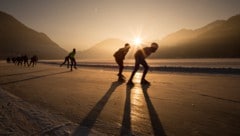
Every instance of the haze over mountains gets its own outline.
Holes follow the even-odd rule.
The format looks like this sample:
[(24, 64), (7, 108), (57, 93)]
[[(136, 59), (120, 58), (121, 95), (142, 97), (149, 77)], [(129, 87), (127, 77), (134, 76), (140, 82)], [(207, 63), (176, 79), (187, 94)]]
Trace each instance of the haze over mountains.
[(221, 20), (215, 21), (201, 28), (194, 30), (183, 29), (169, 35), (163, 39), (159, 42), (161, 46), (160, 47), (157, 53), (151, 57), (164, 58), (240, 58), (240, 14), (232, 17), (227, 20)]
[(59, 46), (54, 42), (46, 35), (44, 33), (40, 33), (33, 30), (29, 28), (17, 20), (13, 17), (5, 13), (0, 11), (0, 57), (1, 59), (5, 59), (7, 57), (11, 57), (19, 55), (30, 55), (28, 56), (36, 55), (41, 59), (59, 59), (64, 57), (67, 53), (64, 49)]
[[(180, 30), (167, 36), (161, 40), (156, 39), (160, 46), (156, 53), (152, 54), (149, 58), (240, 58), (240, 14), (232, 17), (227, 20), (221, 20), (215, 21), (201, 28), (195, 30), (183, 29)], [(42, 33), (37, 32), (29, 28), (11, 16), (5, 13), (0, 11), (0, 59), (4, 59), (8, 57), (27, 54), (28, 55), (38, 55), (40, 59), (63, 59), (67, 53), (66, 51), (54, 42), (46, 35)], [(103, 41), (98, 43), (87, 50), (83, 51), (77, 51), (77, 59), (113, 59), (113, 53), (119, 48), (123, 47), (126, 42), (120, 39), (107, 39)], [(127, 58), (133, 57), (134, 51), (132, 47), (128, 54)]]
[[(232, 17), (227, 20), (218, 20), (211, 23), (201, 28), (194, 30), (186, 29), (182, 29), (178, 31), (167, 36), (161, 40), (157, 40), (160, 46), (156, 53), (152, 54), (149, 58), (240, 58), (240, 14)], [(117, 39), (111, 39), (110, 41), (106, 40), (98, 44), (87, 50), (78, 53), (80, 57), (86, 59), (108, 59), (112, 58), (112, 54), (119, 48), (123, 47), (125, 42), (121, 40)], [(131, 47), (129, 54), (128, 52), (128, 57), (132, 57), (134, 52)], [(107, 47), (110, 50), (106, 51)]]
[(119, 39), (115, 39), (111, 38), (113, 39), (107, 39), (99, 43), (98, 43), (89, 49), (84, 51), (79, 51), (77, 52), (77, 56), (78, 58), (87, 59), (105, 59), (112, 58), (114, 52), (119, 48), (124, 46), (125, 42)]

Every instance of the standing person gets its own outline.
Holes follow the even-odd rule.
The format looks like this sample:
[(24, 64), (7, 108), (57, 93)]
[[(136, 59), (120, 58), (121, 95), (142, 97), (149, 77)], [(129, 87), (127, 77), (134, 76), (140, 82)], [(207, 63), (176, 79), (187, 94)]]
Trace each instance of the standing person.
[(23, 57), (24, 66), (28, 66), (28, 57), (29, 56), (25, 55)]
[(30, 64), (29, 62), (28, 67), (32, 65), (33, 68), (37, 63), (38, 61), (38, 57), (35, 55), (31, 57), (30, 60)]
[(115, 52), (113, 56), (114, 56), (115, 60), (118, 65), (119, 69), (118, 76), (119, 76), (119, 80), (123, 81), (125, 77), (124, 76), (122, 73), (124, 67), (123, 63), (123, 59), (124, 60), (126, 55), (128, 52), (130, 48), (130, 46), (127, 42), (124, 47), (119, 49)]
[(64, 65), (66, 62), (67, 64), (67, 68), (69, 68), (69, 59), (70, 59), (69, 55), (67, 57), (66, 55), (64, 62), (61, 64), (60, 65), (61, 68), (63, 64)]
[(76, 51), (75, 47), (72, 52), (68, 53), (70, 54), (68, 55), (71, 61), (71, 70), (72, 72), (72, 68), (74, 65), (75, 70), (76, 68), (77, 70), (75, 57)]
[(135, 74), (139, 68), (140, 64), (144, 67), (144, 70), (141, 81), (141, 84), (150, 84), (150, 82), (148, 82), (145, 78), (146, 75), (148, 71), (149, 67), (146, 61), (145, 62), (145, 58), (149, 56), (152, 53), (156, 52), (156, 51), (158, 48), (158, 44), (156, 43), (152, 43), (150, 47), (146, 47), (142, 49), (137, 50), (137, 51), (134, 56), (135, 58), (135, 66), (130, 78), (127, 84), (129, 85), (133, 85), (133, 84), (132, 80)]

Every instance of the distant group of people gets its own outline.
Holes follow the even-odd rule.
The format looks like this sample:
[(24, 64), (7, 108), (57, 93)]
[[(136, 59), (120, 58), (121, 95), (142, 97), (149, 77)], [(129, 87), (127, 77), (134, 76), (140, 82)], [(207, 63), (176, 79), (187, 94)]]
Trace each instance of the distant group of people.
[[(145, 77), (149, 69), (149, 65), (148, 64), (145, 60), (145, 58), (149, 56), (152, 53), (156, 52), (156, 51), (158, 48), (158, 44), (156, 43), (152, 43), (150, 47), (145, 47), (142, 49), (138, 49), (134, 55), (135, 61), (135, 65), (131, 75), (127, 83), (129, 85), (133, 85), (133, 81), (132, 81), (135, 74), (138, 70), (141, 64), (144, 68), (143, 74), (141, 80), (141, 84), (150, 84), (150, 82), (145, 79)], [(119, 67), (118, 78), (119, 81), (125, 81), (125, 78), (123, 74), (122, 73), (124, 67), (123, 63), (124, 65), (123, 61), (130, 48), (130, 46), (127, 42), (124, 47), (119, 49), (119, 50), (114, 53), (115, 60)]]
[(6, 59), (7, 63), (11, 63), (11, 62), (15, 64), (15, 65), (22, 66), (26, 66), (30, 67), (30, 66), (34, 67), (37, 63), (38, 61), (38, 57), (35, 55), (33, 55), (30, 59), (30, 61), (27, 55), (23, 55), (21, 56), (13, 57), (11, 58), (9, 57)]
[(75, 56), (76, 52), (76, 51), (75, 47), (72, 51), (72, 52), (69, 53), (65, 58), (63, 63), (59, 65), (61, 66), (59, 67), (61, 67), (65, 64), (67, 63), (67, 67), (68, 69), (70, 64), (70, 66), (71, 72), (73, 67), (76, 69), (77, 69)]

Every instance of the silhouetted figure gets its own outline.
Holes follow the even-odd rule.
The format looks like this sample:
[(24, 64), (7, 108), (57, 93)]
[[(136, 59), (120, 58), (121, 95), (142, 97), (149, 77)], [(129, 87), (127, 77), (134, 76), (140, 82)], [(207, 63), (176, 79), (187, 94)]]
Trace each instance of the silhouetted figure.
[(145, 62), (145, 58), (149, 56), (152, 53), (156, 52), (156, 51), (158, 48), (158, 44), (156, 43), (152, 43), (150, 47), (146, 47), (142, 49), (137, 50), (137, 51), (134, 56), (135, 58), (135, 66), (130, 78), (127, 84), (129, 85), (133, 85), (133, 84), (132, 80), (135, 74), (139, 68), (140, 64), (144, 67), (144, 70), (141, 81), (141, 84), (150, 84), (150, 82), (148, 82), (145, 78), (146, 75), (148, 71), (149, 67), (146, 61)]
[(13, 57), (12, 60), (13, 63), (16, 64), (16, 57)]
[(24, 63), (24, 66), (28, 66), (28, 59), (27, 55), (25, 55), (23, 56), (22, 57)]
[(128, 52), (130, 48), (130, 46), (127, 42), (124, 47), (119, 49), (115, 52), (113, 56), (114, 56), (115, 60), (119, 67), (119, 71), (118, 73), (119, 79), (120, 81), (124, 80), (125, 77), (124, 76), (122, 73), (123, 69), (124, 69), (124, 65), (123, 60), (124, 60), (126, 55)]
[(31, 66), (31, 64), (33, 68), (37, 63), (38, 59), (39, 58), (35, 55), (31, 57), (30, 62), (28, 66)]
[(11, 61), (11, 59), (9, 57), (6, 59), (7, 63), (10, 63)]
[(67, 68), (69, 68), (69, 63), (70, 57), (68, 56), (70, 55), (66, 56), (64, 61), (61, 65), (60, 63), (60, 67), (63, 67), (61, 66), (67, 63)]
[(17, 64), (18, 66), (21, 65), (22, 66), (23, 59), (22, 56), (18, 56), (16, 60), (17, 60)]
[(76, 51), (75, 47), (72, 52), (68, 53), (70, 54), (68, 55), (71, 61), (71, 70), (72, 72), (72, 68), (74, 65), (75, 70), (76, 68), (77, 70), (75, 57)]

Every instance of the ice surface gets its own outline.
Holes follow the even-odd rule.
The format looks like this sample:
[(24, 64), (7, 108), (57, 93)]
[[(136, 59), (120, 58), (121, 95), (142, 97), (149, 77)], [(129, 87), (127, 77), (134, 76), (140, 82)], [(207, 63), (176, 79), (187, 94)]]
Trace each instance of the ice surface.
[[(130, 87), (123, 83), (116, 82), (117, 78), (117, 69), (94, 68), (81, 67), (71, 72), (65, 67), (61, 67), (54, 65), (39, 64), (34, 68), (19, 67), (12, 64), (7, 64), (2, 62), (0, 65), (0, 86), (6, 91), (1, 91), (0, 100), (3, 107), (0, 112), (1, 128), (1, 132), (10, 134), (17, 132), (24, 134), (61, 134), (106, 135), (118, 135), (122, 134), (145, 135), (218, 135), (222, 136), (229, 135), (240, 135), (239, 129), (240, 127), (240, 87), (239, 83), (240, 79), (239, 75), (184, 73), (161, 73), (153, 71), (146, 76), (147, 80), (151, 82), (151, 86), (143, 86), (139, 84), (141, 76), (141, 70), (137, 73), (134, 79), (135, 86)], [(124, 71), (124, 75), (129, 79), (130, 71)]]

